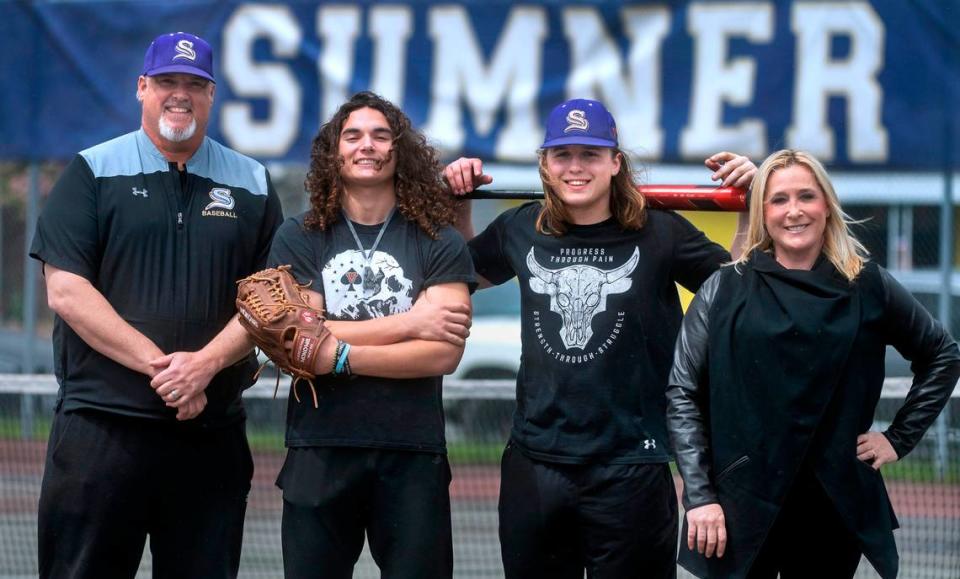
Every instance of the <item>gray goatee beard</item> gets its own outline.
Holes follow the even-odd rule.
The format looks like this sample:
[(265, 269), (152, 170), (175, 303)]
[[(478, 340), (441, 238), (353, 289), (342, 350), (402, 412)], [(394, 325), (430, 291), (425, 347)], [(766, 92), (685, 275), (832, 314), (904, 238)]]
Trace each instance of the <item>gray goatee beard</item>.
[(186, 141), (193, 137), (196, 131), (197, 127), (196, 119), (192, 119), (190, 124), (185, 129), (176, 129), (169, 125), (162, 115), (159, 120), (159, 131), (161, 136), (165, 139), (171, 142), (178, 143)]

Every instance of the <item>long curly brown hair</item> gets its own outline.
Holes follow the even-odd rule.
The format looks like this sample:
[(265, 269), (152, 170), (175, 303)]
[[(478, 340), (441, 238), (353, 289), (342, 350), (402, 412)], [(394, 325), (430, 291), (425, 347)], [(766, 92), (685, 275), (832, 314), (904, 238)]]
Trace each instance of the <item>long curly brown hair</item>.
[(413, 127), (408, 117), (396, 106), (374, 93), (365, 91), (354, 95), (340, 107), (330, 120), (321, 127), (312, 144), (310, 165), (304, 186), (309, 195), (311, 208), (305, 219), (306, 228), (324, 230), (340, 219), (342, 196), (345, 190), (340, 172), (345, 160), (339, 155), (339, 142), (344, 123), (352, 112), (366, 107), (381, 112), (387, 120), (394, 136), (391, 152), (396, 158), (394, 184), (398, 210), (405, 217), (416, 224), (432, 238), (436, 239), (442, 226), (453, 224), (456, 220), (458, 201), (451, 195), (442, 179), (442, 167), (437, 150), (427, 144), (425, 136)]

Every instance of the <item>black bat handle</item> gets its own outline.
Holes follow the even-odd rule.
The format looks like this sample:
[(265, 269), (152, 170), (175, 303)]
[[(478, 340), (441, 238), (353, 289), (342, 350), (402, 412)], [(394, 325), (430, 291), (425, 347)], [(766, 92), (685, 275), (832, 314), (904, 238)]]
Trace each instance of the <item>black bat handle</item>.
[(467, 199), (478, 200), (540, 200), (544, 198), (543, 191), (521, 190), (495, 190), (477, 189), (463, 197)]

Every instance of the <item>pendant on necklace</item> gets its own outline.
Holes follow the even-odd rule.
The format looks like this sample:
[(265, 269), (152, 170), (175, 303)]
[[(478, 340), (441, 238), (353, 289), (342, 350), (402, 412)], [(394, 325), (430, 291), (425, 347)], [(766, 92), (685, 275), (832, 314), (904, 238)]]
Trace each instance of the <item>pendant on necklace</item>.
[(383, 271), (376, 273), (368, 266), (364, 267), (363, 285), (364, 295), (374, 295), (380, 292), (384, 275)]

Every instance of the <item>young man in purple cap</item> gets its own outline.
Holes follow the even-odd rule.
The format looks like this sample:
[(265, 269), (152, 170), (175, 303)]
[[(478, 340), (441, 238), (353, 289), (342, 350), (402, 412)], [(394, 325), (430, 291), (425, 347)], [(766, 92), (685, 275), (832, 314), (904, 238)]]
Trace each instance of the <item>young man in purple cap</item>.
[(264, 166), (205, 137), (215, 89), (211, 47), (195, 35), (178, 32), (157, 37), (147, 50), (136, 92), (143, 109), (141, 129), (81, 152), (63, 172), (40, 217), (30, 255), (43, 262), (49, 305), (56, 313), (53, 337), (60, 389), (47, 454), (39, 508), (39, 577), (134, 578), (146, 539), (149, 534), (154, 578), (234, 578), (238, 572), (243, 523), (252, 470), (240, 392), (251, 384), (256, 365), (246, 333), (234, 318), (235, 281), (264, 267), (272, 236), (282, 219), (279, 201)]
[[(521, 290), (522, 361), (517, 383), (517, 406), (511, 436), (502, 460), (499, 537), (507, 579), (551, 578), (592, 578), (675, 577), (678, 523), (677, 498), (669, 466), (670, 455), (665, 418), (665, 387), (682, 315), (676, 282), (693, 291), (731, 255), (680, 216), (670, 211), (648, 211), (643, 195), (636, 189), (629, 158), (619, 147), (614, 117), (597, 100), (573, 99), (555, 108), (549, 116), (545, 140), (539, 155), (545, 203), (530, 203), (503, 213), (475, 238), (468, 210), (461, 220), (482, 286), (518, 278)], [(721, 152), (705, 162), (722, 185), (745, 187), (757, 169), (747, 158)], [(483, 173), (481, 160), (461, 158), (448, 166), (444, 175), (456, 195), (493, 181)]]

